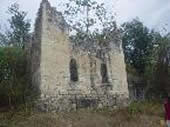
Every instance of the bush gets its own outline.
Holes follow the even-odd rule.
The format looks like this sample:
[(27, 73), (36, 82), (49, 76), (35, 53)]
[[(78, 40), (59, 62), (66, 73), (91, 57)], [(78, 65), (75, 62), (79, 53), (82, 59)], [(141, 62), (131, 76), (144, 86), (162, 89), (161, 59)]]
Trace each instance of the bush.
[(13, 107), (19, 104), (24, 104), (26, 100), (26, 98), (30, 93), (29, 86), (30, 88), (29, 81), (29, 74), (27, 71), (27, 62), (26, 55), (25, 51), (19, 48), (10, 47), (6, 47), (4, 48), (0, 48), (0, 106), (8, 106)]
[(163, 110), (162, 103), (156, 100), (157, 101), (151, 100), (153, 101), (141, 101), (133, 102), (129, 105), (128, 110), (128, 112), (132, 115), (142, 114), (153, 115), (158, 116), (159, 114), (161, 118), (162, 117), (165, 115), (162, 114)]

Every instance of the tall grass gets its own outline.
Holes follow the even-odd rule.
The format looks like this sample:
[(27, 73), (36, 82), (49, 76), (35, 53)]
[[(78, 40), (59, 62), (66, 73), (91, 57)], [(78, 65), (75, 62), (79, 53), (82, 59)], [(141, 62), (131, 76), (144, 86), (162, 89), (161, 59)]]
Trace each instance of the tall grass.
[(34, 112), (30, 110), (27, 113), (25, 110), (15, 111), (0, 113), (0, 126), (21, 127), (160, 127), (160, 122), (163, 118), (163, 111), (162, 104), (158, 102), (152, 101), (144, 101), (142, 102), (134, 102), (129, 105), (130, 106), (126, 108), (116, 109), (110, 109), (104, 108), (106, 109), (98, 110), (82, 109), (75, 112), (63, 113), (65, 112), (59, 113), (48, 113)]

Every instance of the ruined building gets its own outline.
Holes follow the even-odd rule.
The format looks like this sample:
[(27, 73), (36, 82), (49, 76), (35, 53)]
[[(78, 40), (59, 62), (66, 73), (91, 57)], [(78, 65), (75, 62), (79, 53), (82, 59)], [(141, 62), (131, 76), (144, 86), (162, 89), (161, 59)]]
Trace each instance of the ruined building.
[(57, 12), (55, 8), (51, 7), (50, 3), (46, 0), (43, 0), (41, 4), (35, 26), (34, 38), (32, 43), (31, 52), (31, 56), (32, 84), (38, 88), (40, 93), (37, 106), (44, 111), (51, 111), (74, 110), (80, 108), (90, 107), (94, 108), (111, 107), (127, 104), (128, 96), (128, 91), (127, 78), (125, 69), (124, 56), (121, 45), (121, 40), (117, 38), (117, 42), (111, 42), (109, 46), (112, 49), (108, 52), (98, 51), (90, 53), (77, 47), (77, 48), (73, 47), (69, 40), (68, 29), (65, 21), (63, 17), (60, 12)]

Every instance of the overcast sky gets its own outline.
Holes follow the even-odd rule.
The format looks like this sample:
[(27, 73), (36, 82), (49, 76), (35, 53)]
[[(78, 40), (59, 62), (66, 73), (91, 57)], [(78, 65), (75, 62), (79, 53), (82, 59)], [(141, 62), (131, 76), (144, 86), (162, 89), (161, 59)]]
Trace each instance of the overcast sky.
[[(119, 25), (120, 24), (124, 22), (129, 21), (136, 17), (139, 17), (142, 22), (149, 27), (160, 31), (164, 26), (169, 32), (170, 30), (170, 0), (97, 0), (104, 2), (109, 10), (113, 10), (114, 13), (115, 11), (117, 15), (116, 19)], [(34, 24), (35, 19), (41, 0), (0, 0), (0, 20), (1, 28), (5, 28), (4, 27), (8, 18), (8, 14), (6, 13), (8, 6), (10, 6), (12, 3), (17, 2), (20, 4), (21, 9), (28, 12), (28, 19), (29, 17), (32, 21), (32, 24)], [(49, 0), (52, 5), (53, 6), (57, 6), (58, 3), (59, 5), (60, 0)], [(112, 6), (113, 4), (114, 8)]]

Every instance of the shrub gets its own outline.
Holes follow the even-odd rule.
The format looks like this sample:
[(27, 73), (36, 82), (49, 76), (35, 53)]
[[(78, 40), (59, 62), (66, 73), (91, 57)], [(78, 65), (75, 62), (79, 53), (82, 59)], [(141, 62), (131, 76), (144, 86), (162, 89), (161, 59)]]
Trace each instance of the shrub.
[[(163, 113), (162, 115), (163, 109), (161, 105), (163, 105), (162, 103), (156, 100), (157, 101), (151, 100), (153, 101), (148, 101), (144, 100), (146, 101), (141, 101), (133, 102), (129, 105), (128, 110), (128, 112), (132, 115), (142, 114), (153, 115), (160, 115), (160, 117), (163, 117)], [(158, 114), (155, 114), (156, 113)]]
[(6, 47), (4, 48), (0, 48), (0, 106), (15, 106), (19, 104), (24, 104), (26, 100), (26, 95), (27, 97), (30, 93), (29, 86), (30, 88), (29, 81), (29, 74), (27, 70), (27, 62), (26, 55), (25, 51), (19, 48), (10, 47)]

